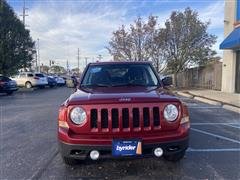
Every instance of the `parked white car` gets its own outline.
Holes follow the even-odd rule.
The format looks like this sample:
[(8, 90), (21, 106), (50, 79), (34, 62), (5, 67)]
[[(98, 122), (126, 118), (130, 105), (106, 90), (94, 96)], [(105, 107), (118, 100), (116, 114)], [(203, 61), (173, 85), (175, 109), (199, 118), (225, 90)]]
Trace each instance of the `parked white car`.
[(41, 73), (24, 72), (19, 73), (18, 75), (11, 77), (14, 81), (15, 80), (18, 86), (23, 86), (27, 88), (31, 88), (36, 86), (41, 87), (45, 87), (48, 83), (47, 78)]
[(54, 76), (55, 81), (56, 79), (57, 85), (61, 86), (65, 85), (66, 82), (65, 81), (62, 77), (58, 76)]

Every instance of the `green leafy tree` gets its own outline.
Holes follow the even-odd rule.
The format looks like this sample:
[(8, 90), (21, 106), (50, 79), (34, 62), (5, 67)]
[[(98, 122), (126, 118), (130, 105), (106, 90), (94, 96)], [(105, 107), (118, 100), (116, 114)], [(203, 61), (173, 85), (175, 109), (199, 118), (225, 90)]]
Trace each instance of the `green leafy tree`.
[(193, 12), (190, 8), (186, 8), (184, 12), (177, 12), (175, 11), (171, 13), (170, 19), (167, 20), (165, 24), (166, 27), (164, 31), (162, 31), (164, 37), (164, 45), (163, 47), (165, 52), (164, 56), (167, 61), (167, 71), (174, 74), (175, 78), (177, 73), (183, 71), (191, 66), (202, 65), (208, 63), (217, 53), (211, 49), (212, 45), (216, 42), (216, 36), (212, 35), (207, 32), (207, 29), (210, 23), (208, 22), (202, 22), (198, 17), (198, 13), (194, 11)]
[(156, 16), (150, 16), (146, 22), (139, 17), (133, 24), (131, 24), (128, 30), (124, 25), (116, 31), (115, 30), (107, 48), (109, 52), (114, 58), (115, 61), (151, 61), (159, 74), (164, 71), (166, 73), (173, 73), (176, 79), (176, 74), (192, 66), (204, 65), (210, 62), (215, 56), (216, 52), (211, 49), (216, 40), (216, 36), (212, 35), (207, 32), (207, 29), (210, 23), (208, 22), (202, 22), (199, 18), (197, 12), (193, 11), (189, 8), (187, 8), (182, 12), (173, 11), (169, 19), (165, 21), (165, 28), (159, 28)]
[(66, 73), (66, 71), (64, 67), (56, 65), (52, 66), (51, 66), (48, 72), (52, 74), (62, 74)]
[(81, 69), (80, 68), (78, 69), (79, 68), (74, 68), (70, 71), (72, 71), (72, 73), (77, 74), (81, 74)]
[(35, 52), (34, 49), (34, 43), (31, 38), (28, 30), (26, 30), (22, 22), (18, 19), (16, 15), (10, 6), (9, 6), (5, 0), (0, 0), (0, 74), (11, 75), (16, 73), (18, 69), (30, 67), (33, 56)]
[(48, 74), (50, 67), (46, 65), (42, 65), (43, 66), (40, 66), (42, 74), (43, 73)]

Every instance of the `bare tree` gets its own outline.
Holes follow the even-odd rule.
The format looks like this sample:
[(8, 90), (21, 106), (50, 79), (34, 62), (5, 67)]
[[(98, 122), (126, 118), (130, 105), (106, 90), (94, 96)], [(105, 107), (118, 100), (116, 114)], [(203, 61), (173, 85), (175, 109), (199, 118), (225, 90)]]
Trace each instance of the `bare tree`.
[(153, 62), (152, 63), (158, 73), (159, 74), (163, 72), (165, 70), (166, 66), (166, 57), (164, 48), (165, 45), (164, 40), (165, 38), (163, 33), (161, 32), (165, 29), (157, 29), (159, 30), (155, 30), (155, 33), (154, 31), (152, 39), (147, 45), (147, 49), (148, 53), (150, 56), (149, 60)]
[(138, 17), (134, 24), (131, 24), (129, 29), (127, 29), (123, 26), (113, 33), (113, 36), (107, 48), (109, 52), (113, 56), (116, 61), (147, 61), (151, 59), (151, 57), (149, 49), (150, 45), (149, 44), (153, 43), (154, 38), (154, 34), (156, 31), (157, 17), (153, 16), (149, 16), (148, 21), (144, 22), (141, 17)]
[(179, 72), (193, 65), (201, 65), (206, 63), (213, 58), (216, 52), (211, 49), (212, 45), (216, 42), (216, 36), (210, 34), (206, 31), (210, 22), (203, 22), (199, 20), (197, 12), (193, 11), (189, 8), (186, 8), (184, 12), (178, 12), (174, 11), (166, 22), (164, 28), (159, 28), (157, 25), (157, 16), (149, 16), (147, 22), (143, 21), (141, 17), (138, 17), (136, 21), (127, 29), (123, 26), (113, 33), (113, 36), (107, 48), (112, 56), (113, 55), (115, 61), (151, 61), (159, 74), (164, 70), (175, 75)]

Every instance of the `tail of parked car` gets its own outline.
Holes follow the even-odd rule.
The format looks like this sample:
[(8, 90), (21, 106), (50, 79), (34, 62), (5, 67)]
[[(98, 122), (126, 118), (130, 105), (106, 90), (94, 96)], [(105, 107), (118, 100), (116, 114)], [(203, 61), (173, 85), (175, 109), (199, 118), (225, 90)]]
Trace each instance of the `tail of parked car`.
[(0, 75), (0, 93), (5, 93), (9, 95), (13, 93), (13, 92), (18, 90), (18, 88), (16, 82), (17, 81), (12, 80), (9, 78), (5, 76)]

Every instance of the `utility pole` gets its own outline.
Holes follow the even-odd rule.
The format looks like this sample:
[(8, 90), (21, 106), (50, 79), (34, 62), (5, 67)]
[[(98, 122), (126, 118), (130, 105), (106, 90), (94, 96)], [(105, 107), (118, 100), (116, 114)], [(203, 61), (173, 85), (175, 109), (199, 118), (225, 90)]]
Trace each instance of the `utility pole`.
[(41, 72), (41, 68), (40, 65), (41, 67), (40, 60), (40, 52), (39, 41), (39, 37), (37, 40), (38, 44), (37, 42), (38, 46), (37, 52), (38, 56), (37, 55), (38, 59), (37, 57), (39, 67), (38, 71)]
[(80, 74), (80, 69), (79, 71), (80, 66), (79, 68), (80, 63), (79, 65), (80, 60), (80, 56), (79, 47), (78, 49), (78, 53), (77, 57), (78, 61), (78, 77)]
[(88, 57), (85, 57), (85, 66), (87, 66), (88, 62)]
[(69, 75), (69, 63), (67, 58), (66, 65), (67, 71), (67, 75)]
[(23, 8), (22, 15), (19, 15), (23, 17), (23, 22), (25, 28), (25, 17), (29, 15), (26, 14), (26, 10), (29, 9), (25, 7), (25, 0), (23, 0)]

